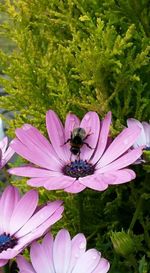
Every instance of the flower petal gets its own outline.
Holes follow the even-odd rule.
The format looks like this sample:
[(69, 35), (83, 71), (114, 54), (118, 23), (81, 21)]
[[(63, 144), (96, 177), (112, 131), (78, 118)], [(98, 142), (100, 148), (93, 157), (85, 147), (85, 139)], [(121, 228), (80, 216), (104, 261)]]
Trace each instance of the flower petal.
[(91, 273), (107, 273), (110, 267), (110, 265), (108, 261), (106, 259), (102, 258), (101, 259), (98, 265), (94, 271)]
[(65, 143), (65, 139), (64, 130), (63, 126), (60, 120), (54, 111), (50, 110), (49, 110), (46, 115), (46, 125), (49, 137), (51, 141), (53, 147), (55, 151), (59, 158), (60, 158), (65, 161), (69, 159), (69, 151), (64, 143)]
[(137, 126), (142, 129), (141, 130), (140, 134), (136, 140), (135, 141), (134, 145), (132, 146), (136, 147), (134, 148), (142, 146), (146, 146), (146, 138), (144, 130), (142, 123), (137, 120), (133, 118), (131, 118), (127, 120), (127, 124), (129, 128), (136, 128)]
[(113, 181), (108, 181), (109, 186), (110, 185), (113, 185), (125, 183), (130, 181), (134, 179), (135, 179), (136, 176), (134, 171), (133, 171), (129, 169), (122, 169), (124, 170), (120, 170), (112, 172), (111, 171), (111, 175), (116, 177), (117, 178)]
[(116, 178), (112, 176), (107, 174), (95, 174), (88, 177), (88, 176), (81, 179), (80, 178), (80, 183), (81, 183), (85, 186), (95, 190), (102, 191), (103, 191), (108, 188), (108, 184), (107, 181), (108, 179), (112, 181), (116, 180), (114, 179)]
[[(45, 169), (32, 167), (30, 166), (23, 166), (25, 167), (20, 167), (12, 168), (7, 171), (11, 174), (12, 174), (20, 176), (32, 177), (36, 177), (40, 178), (45, 177), (49, 177), (54, 175), (55, 177), (57, 174), (57, 172), (52, 171)], [(58, 174), (60, 175), (59, 172)]]
[(141, 130), (139, 127), (137, 127), (133, 129), (128, 128), (124, 129), (114, 140), (110, 145), (103, 155), (99, 162), (99, 168), (107, 165), (113, 161), (129, 149), (133, 144), (136, 140)]
[(66, 273), (71, 273), (76, 264), (78, 259), (85, 253), (86, 247), (86, 239), (84, 235), (80, 233), (78, 234), (72, 239), (71, 246), (71, 256), (68, 272)]
[(143, 127), (144, 129), (146, 141), (146, 146), (149, 147), (150, 147), (150, 124), (146, 122), (142, 122)]
[(80, 121), (78, 117), (76, 115), (69, 113), (66, 118), (65, 125), (65, 140), (66, 142), (69, 138), (70, 140), (71, 134), (74, 128), (76, 128), (80, 127)]
[(44, 238), (42, 242), (42, 246), (49, 263), (50, 271), (51, 273), (55, 273), (54, 269), (53, 254), (53, 236), (51, 234), (47, 233)]
[(74, 180), (74, 183), (73, 181), (72, 185), (69, 186), (64, 189), (65, 192), (74, 193), (78, 193), (82, 191), (87, 187), (85, 186), (84, 185), (80, 183), (80, 179), (78, 182), (78, 180)]
[(16, 129), (16, 134), (19, 140), (27, 147), (29, 151), (33, 153), (36, 157), (45, 161), (45, 163), (47, 162), (46, 166), (44, 168), (48, 167), (48, 169), (55, 168), (56, 163), (57, 165), (59, 164), (59, 160), (56, 157), (56, 155), (53, 149), (51, 144), (48, 141), (37, 129), (32, 126), (32, 129), (30, 125), (24, 125), (22, 128)]
[(15, 208), (11, 217), (9, 229), (10, 229), (10, 234), (12, 235), (22, 228), (22, 227), (30, 218), (34, 212), (37, 206), (38, 202), (38, 194), (35, 190), (31, 190), (24, 195), (17, 204)]
[(52, 175), (49, 177), (42, 177), (32, 178), (28, 180), (27, 179), (27, 184), (34, 187), (44, 187), (48, 190), (52, 190), (63, 189), (68, 186), (70, 186), (73, 182), (73, 178), (61, 175), (56, 173), (56, 175)]
[(14, 154), (16, 152), (9, 146), (7, 150), (2, 156), (2, 160), (1, 167), (3, 167), (10, 159)]
[(54, 201), (45, 206), (33, 215), (23, 227), (17, 232), (16, 236), (19, 237), (25, 236), (27, 234), (34, 231), (35, 230), (47, 220), (52, 217), (53, 213), (55, 216), (55, 211), (56, 213), (60, 206), (61, 208), (62, 201)]
[(70, 235), (68, 231), (64, 229), (63, 229), (59, 231), (56, 237), (54, 242), (53, 253), (53, 258), (54, 262), (55, 272), (60, 273), (66, 273), (68, 269), (70, 261), (71, 251), (71, 240)]
[(18, 255), (16, 259), (17, 263), (18, 266), (21, 273), (23, 272), (32, 273), (36, 273), (32, 266), (23, 256), (19, 255)]
[(31, 150), (17, 139), (15, 139), (11, 142), (11, 146), (15, 151), (15, 152), (27, 160), (41, 167), (46, 168), (52, 170), (52, 169), (57, 170), (57, 167), (59, 170), (59, 166), (60, 162), (57, 159), (53, 161), (54, 158), (53, 157), (49, 157), (45, 154), (39, 149), (38, 148), (38, 152), (34, 150)]
[(78, 260), (76, 265), (73, 270), (72, 273), (92, 273), (94, 269), (95, 269), (98, 264), (100, 260), (100, 257), (99, 252), (94, 249), (91, 249), (89, 250), (82, 255)]
[(82, 146), (81, 151), (81, 156), (80, 154), (81, 159), (86, 160), (88, 161), (91, 157), (94, 152), (95, 149), (97, 145), (100, 129), (100, 121), (98, 116), (96, 112), (88, 112), (83, 118), (80, 125), (81, 128), (85, 129), (85, 130), (87, 134), (87, 138), (84, 142), (88, 144), (91, 148), (87, 147), (87, 145), (85, 144)]
[(43, 271), (47, 273), (52, 273), (50, 269), (49, 262), (46, 255), (45, 254), (44, 250), (41, 244), (37, 243), (38, 242), (33, 242), (31, 248), (30, 255), (32, 262), (32, 264), (35, 270), (35, 272), (39, 273), (43, 273)]
[(8, 262), (8, 260), (4, 259), (0, 259), (0, 267), (1, 267), (7, 264)]
[(111, 120), (111, 112), (107, 112), (109, 113), (107, 114), (102, 122), (99, 138), (97, 147), (94, 155), (92, 159), (92, 163), (95, 164), (101, 157), (105, 150), (108, 139), (109, 132), (110, 128)]
[(0, 200), (0, 233), (7, 232), (5, 233), (9, 233), (9, 228), (10, 220), (17, 203), (18, 203), (19, 199), (20, 199), (20, 195), (19, 194), (18, 189), (12, 186), (8, 186), (3, 193)]
[(52, 225), (62, 218), (62, 213), (64, 209), (62, 206), (58, 208), (53, 215), (48, 218), (45, 222), (41, 223), (41, 225), (33, 227), (31, 222), (31, 230), (24, 236), (19, 239), (19, 247), (22, 248), (23, 248), (34, 240), (35, 240), (45, 234), (50, 229), (51, 225)]
[(2, 153), (5, 153), (8, 143), (8, 137), (7, 136), (3, 138), (0, 142), (0, 148), (2, 151)]
[(16, 247), (18, 247), (18, 245), (16, 246), (15, 247), (11, 249), (11, 248), (6, 249), (8, 250), (3, 250), (0, 254), (0, 261), (3, 260), (3, 259), (8, 261), (8, 260), (13, 258), (17, 256), (19, 253), (17, 249), (16, 251)]
[(46, 180), (45, 179), (44, 186), (47, 190), (56, 190), (63, 189), (67, 187), (69, 187), (73, 184), (74, 180), (72, 177), (61, 175), (62, 176), (53, 177), (49, 177), (46, 182)]
[(97, 172), (99, 173), (103, 173), (112, 171), (121, 169), (127, 166), (128, 166), (133, 163), (139, 158), (140, 158), (140, 157), (142, 153), (142, 149), (141, 148), (138, 148), (131, 150), (116, 160), (109, 164), (103, 167), (99, 166), (102, 165), (98, 163), (96, 167), (97, 167)]
[[(50, 152), (49, 151), (55, 154), (54, 150), (53, 150), (52, 146), (48, 140), (44, 137), (38, 129), (29, 124), (24, 124), (22, 128), (25, 132), (26, 130), (28, 134), (28, 138), (29, 136), (32, 142), (33, 140), (35, 144), (36, 142), (40, 144), (39, 147), (46, 153)], [(20, 140), (21, 142), (21, 139)]]
[(32, 141), (33, 138), (36, 145), (38, 143), (40, 144), (39, 147), (39, 148), (43, 150), (42, 151), (46, 153), (54, 159), (54, 163), (57, 158), (58, 162), (60, 161), (60, 158), (58, 157), (49, 141), (44, 137), (38, 129), (34, 127), (29, 124), (25, 124), (22, 128), (28, 132), (28, 135)]

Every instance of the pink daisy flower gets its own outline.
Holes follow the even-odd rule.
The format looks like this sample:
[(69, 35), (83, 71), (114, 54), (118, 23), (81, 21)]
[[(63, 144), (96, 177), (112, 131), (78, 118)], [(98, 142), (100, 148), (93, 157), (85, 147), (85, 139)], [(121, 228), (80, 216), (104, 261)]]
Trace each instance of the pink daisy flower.
[[(134, 148), (140, 147), (144, 149), (142, 150), (150, 151), (150, 124), (146, 122), (141, 122), (133, 118), (130, 118), (127, 120), (127, 124), (129, 128), (133, 128), (139, 126), (140, 129), (141, 127), (141, 132), (137, 139), (136, 140), (133, 145), (133, 149)], [(135, 163), (137, 164), (139, 163), (146, 162), (141, 156)]]
[(30, 243), (34, 240), (40, 237), (47, 231), (49, 227), (61, 218), (63, 210), (62, 201), (57, 201), (51, 202), (46, 205), (40, 209), (37, 208), (38, 200), (38, 194), (34, 189), (28, 192), (21, 198), (17, 189), (12, 186), (8, 186), (3, 193), (0, 199), (0, 266), (5, 265), (9, 259), (13, 258), (17, 255)]
[(41, 244), (34, 242), (32, 243), (30, 252), (30, 256), (32, 264), (31, 264), (24, 259), (24, 257), (20, 256), (17, 257), (17, 262), (20, 272), (40, 273), (46, 272), (47, 273), (107, 273), (110, 266), (108, 261), (100, 256), (102, 254), (95, 249), (91, 249), (86, 251), (86, 239), (83, 234), (77, 234), (71, 241), (70, 235), (68, 231), (63, 229), (58, 232), (54, 240), (52, 235), (48, 234), (45, 236)]
[[(140, 132), (140, 128), (138, 126), (135, 128), (125, 128), (114, 140), (108, 147), (109, 133), (109, 129), (111, 121), (111, 112), (108, 113), (101, 123), (96, 112), (88, 112), (83, 118), (81, 122), (75, 115), (69, 113), (66, 118), (65, 126), (63, 126), (60, 120), (54, 111), (49, 110), (46, 115), (46, 124), (48, 133), (51, 143), (35, 128), (32, 126), (27, 124), (16, 130), (16, 134), (17, 138), (13, 140), (11, 145), (15, 152), (29, 161), (35, 164), (35, 165), (26, 166), (10, 169), (9, 173), (21, 176), (31, 177), (26, 184), (36, 187), (44, 187), (49, 190), (53, 190), (62, 189), (67, 192), (75, 193), (80, 192), (87, 187), (95, 190), (102, 191), (106, 189), (110, 185), (125, 183), (135, 178), (135, 173), (126, 167), (134, 162), (143, 153), (141, 148), (130, 150), (129, 149), (136, 140)], [(75, 128), (82, 128), (82, 135), (86, 134), (80, 149), (80, 155), (74, 155), (72, 152), (71, 140), (67, 141), (72, 137), (72, 133)]]
[(14, 154), (14, 150), (9, 146), (7, 150), (8, 143), (8, 139), (9, 138), (5, 137), (0, 141), (0, 169), (2, 169), (13, 155)]
[(129, 118), (127, 121), (127, 124), (129, 128), (131, 128), (139, 126), (141, 128), (141, 132), (137, 139), (136, 140), (133, 145), (134, 148), (141, 147), (142, 147), (146, 150), (150, 150), (150, 124), (146, 122), (141, 122), (133, 118)]

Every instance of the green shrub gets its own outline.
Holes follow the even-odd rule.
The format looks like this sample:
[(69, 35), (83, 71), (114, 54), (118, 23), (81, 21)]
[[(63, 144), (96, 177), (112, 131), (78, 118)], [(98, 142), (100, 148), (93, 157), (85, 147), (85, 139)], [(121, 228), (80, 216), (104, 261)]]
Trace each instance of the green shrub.
[[(0, 103), (1, 107), (16, 113), (15, 120), (10, 121), (11, 130), (25, 122), (31, 122), (38, 127), (42, 126), (44, 122), (45, 112), (51, 108), (57, 111), (63, 119), (68, 111), (76, 111), (79, 115), (88, 110), (95, 110), (102, 116), (111, 109), (114, 117), (122, 122), (128, 117), (134, 116), (137, 118), (148, 118), (150, 106), (149, 93), (150, 84), (149, 79), (149, 56), (150, 45), (146, 23), (149, 18), (145, 11), (146, 3), (141, 4), (142, 14), (138, 23), (138, 17), (139, 7), (130, 5), (136, 1), (129, 1), (128, 4), (124, 1), (102, 1), (100, 5), (98, 1), (45, 1), (41, 0), (37, 1), (6, 1), (1, 10), (6, 14), (9, 19), (4, 22), (1, 28), (2, 33), (7, 35), (15, 44), (16, 48), (8, 54), (0, 51), (0, 58), (4, 68), (3, 73), (7, 75), (7, 78), (1, 78), (1, 84), (8, 95), (2, 98)], [(132, 18), (131, 13), (135, 15)]]

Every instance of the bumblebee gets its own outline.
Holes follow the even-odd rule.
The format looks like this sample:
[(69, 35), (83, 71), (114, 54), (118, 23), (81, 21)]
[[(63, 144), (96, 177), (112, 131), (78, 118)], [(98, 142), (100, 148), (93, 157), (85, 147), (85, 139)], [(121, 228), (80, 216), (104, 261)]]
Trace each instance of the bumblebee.
[(83, 128), (79, 127), (72, 130), (74, 131), (71, 132), (71, 136), (65, 143), (65, 144), (69, 142), (70, 142), (70, 146), (71, 146), (70, 150), (72, 154), (76, 155), (80, 155), (80, 150), (81, 148), (84, 144), (91, 149), (92, 149), (89, 144), (84, 141), (88, 138), (89, 134), (86, 135), (86, 131)]

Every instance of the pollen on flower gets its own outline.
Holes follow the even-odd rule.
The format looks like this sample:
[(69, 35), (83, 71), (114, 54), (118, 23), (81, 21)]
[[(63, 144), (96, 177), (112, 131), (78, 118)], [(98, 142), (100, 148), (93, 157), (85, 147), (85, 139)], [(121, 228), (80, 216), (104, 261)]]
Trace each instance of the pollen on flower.
[(62, 170), (65, 175), (73, 177), (77, 179), (80, 177), (83, 177), (94, 174), (95, 168), (95, 166), (90, 163), (86, 161), (80, 160), (74, 160), (76, 161), (72, 161), (68, 164), (64, 166)]

